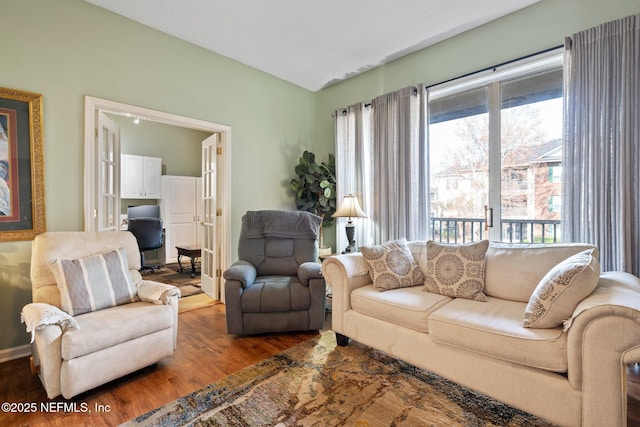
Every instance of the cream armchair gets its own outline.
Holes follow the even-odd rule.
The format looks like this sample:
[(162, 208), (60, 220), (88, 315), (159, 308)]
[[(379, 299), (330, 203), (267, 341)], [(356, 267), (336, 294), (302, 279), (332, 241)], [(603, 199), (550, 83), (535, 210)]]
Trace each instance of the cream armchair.
[[(142, 279), (139, 270), (141, 264), (136, 238), (129, 232), (48, 232), (37, 236), (33, 243), (31, 269), (33, 302), (23, 308), (22, 315), (28, 331), (32, 333), (32, 367), (38, 374), (49, 398), (60, 395), (68, 399), (78, 394), (155, 363), (174, 353), (177, 337), (179, 288)], [(99, 259), (108, 269), (110, 261), (104, 261), (99, 254), (121, 254), (117, 261), (122, 261), (120, 273), (128, 271), (131, 277), (130, 297), (125, 301), (118, 301), (114, 307), (99, 308), (83, 313), (74, 306), (69, 309), (69, 292), (60, 293), (56, 279), (60, 282), (60, 276), (54, 276), (56, 260)], [(87, 282), (92, 305), (106, 287), (91, 267), (84, 267), (80, 275)], [(70, 315), (74, 310), (83, 314)], [(67, 313), (61, 308), (67, 306)], [(87, 266), (95, 265), (87, 261)]]

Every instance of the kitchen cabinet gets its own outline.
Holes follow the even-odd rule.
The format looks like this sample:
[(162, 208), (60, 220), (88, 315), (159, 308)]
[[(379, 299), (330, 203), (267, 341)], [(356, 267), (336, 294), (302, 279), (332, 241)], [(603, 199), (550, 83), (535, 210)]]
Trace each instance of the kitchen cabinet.
[(162, 196), (161, 188), (162, 158), (125, 154), (121, 154), (121, 199), (158, 199)]

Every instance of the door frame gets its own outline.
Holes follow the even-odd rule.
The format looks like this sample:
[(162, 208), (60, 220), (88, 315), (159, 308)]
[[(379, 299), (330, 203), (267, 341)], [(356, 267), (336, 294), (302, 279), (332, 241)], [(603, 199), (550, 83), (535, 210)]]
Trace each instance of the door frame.
[[(95, 208), (95, 191), (96, 185), (95, 166), (95, 154), (94, 143), (97, 111), (122, 115), (128, 115), (179, 127), (220, 134), (218, 155), (219, 159), (216, 177), (218, 184), (218, 197), (217, 208), (221, 213), (218, 223), (220, 230), (219, 235), (222, 240), (219, 246), (222, 250), (220, 257), (222, 264), (217, 266), (217, 270), (221, 271), (231, 264), (231, 127), (226, 125), (154, 110), (90, 96), (85, 96), (84, 110), (84, 231), (94, 231), (95, 226), (91, 216)], [(214, 272), (217, 277), (218, 272)]]

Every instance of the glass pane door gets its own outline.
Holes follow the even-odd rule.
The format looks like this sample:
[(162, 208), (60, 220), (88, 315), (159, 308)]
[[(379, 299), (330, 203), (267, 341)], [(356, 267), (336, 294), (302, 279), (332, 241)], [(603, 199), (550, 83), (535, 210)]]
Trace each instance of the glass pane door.
[(106, 116), (103, 112), (98, 112), (98, 125), (96, 146), (98, 178), (96, 196), (97, 200), (95, 218), (96, 231), (114, 231), (119, 229), (120, 198), (119, 193), (120, 178), (119, 169), (120, 142), (119, 140), (120, 132), (119, 128), (113, 120)]
[(562, 162), (562, 68), (556, 68), (501, 82), (495, 81), (480, 87), (439, 98), (429, 103), (430, 233), (429, 238), (440, 242), (460, 243), (489, 239), (497, 241), (531, 243), (560, 241), (560, 217)]
[(470, 242), (488, 238), (485, 221), (485, 207), (487, 203), (489, 191), (489, 123), (488, 90), (484, 87), (449, 96), (430, 103), (429, 133), (430, 207), (431, 212), (430, 239), (441, 242), (454, 243)]
[(501, 83), (501, 240), (508, 242), (539, 243), (551, 243), (560, 241), (560, 216), (562, 157), (562, 70), (553, 70)]
[(217, 172), (217, 154), (218, 134), (214, 134), (202, 142), (202, 176), (201, 193), (202, 205), (200, 209), (202, 217), (200, 221), (203, 228), (203, 233), (201, 245), (202, 256), (201, 261), (201, 281), (202, 290), (210, 296), (217, 300), (221, 299), (221, 291), (220, 278), (217, 273), (220, 263), (220, 251), (218, 247), (219, 240), (217, 235), (218, 231), (217, 222), (217, 184), (216, 180)]

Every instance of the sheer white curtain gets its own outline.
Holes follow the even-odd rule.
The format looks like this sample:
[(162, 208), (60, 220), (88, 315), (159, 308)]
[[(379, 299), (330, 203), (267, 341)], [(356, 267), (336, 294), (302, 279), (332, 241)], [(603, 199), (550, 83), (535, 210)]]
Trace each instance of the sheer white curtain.
[[(370, 177), (371, 166), (370, 127), (370, 107), (361, 102), (339, 110), (334, 113), (335, 127), (337, 198), (337, 204), (340, 205), (345, 195), (350, 194), (356, 196), (364, 212), (370, 216), (372, 189)], [(371, 223), (368, 219), (354, 219), (355, 227), (355, 238), (356, 246), (373, 244), (371, 229)], [(336, 251), (341, 252), (348, 244), (345, 231), (346, 218), (337, 218), (336, 237), (337, 246)]]
[[(370, 105), (357, 104), (335, 112), (336, 144), (336, 173), (339, 203), (344, 195), (351, 193), (357, 196), (368, 218), (356, 220), (356, 246), (384, 243), (389, 240), (405, 237), (409, 240), (424, 240), (428, 237), (429, 210), (426, 131), (426, 99), (424, 86), (407, 88), (375, 98)], [(339, 222), (337, 238), (339, 248), (346, 246), (343, 223)]]
[(374, 240), (379, 243), (403, 237), (412, 240), (426, 239), (428, 228), (428, 205), (426, 144), (424, 126), (424, 92), (422, 88), (409, 87), (375, 98), (372, 102), (373, 186), (376, 196), (373, 201), (371, 212), (374, 227)]
[(565, 128), (563, 196), (563, 240), (593, 243), (599, 247), (602, 270), (619, 270), (640, 274), (640, 123), (640, 14), (615, 21), (575, 34), (568, 40), (565, 64)]

